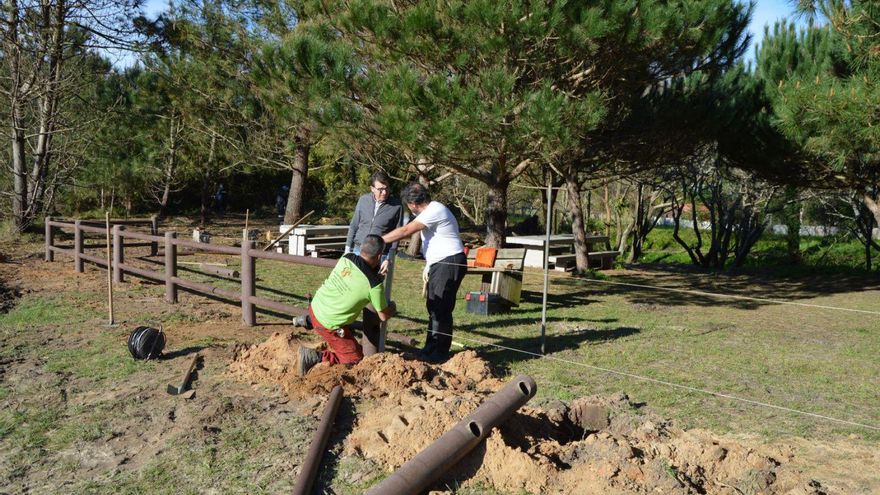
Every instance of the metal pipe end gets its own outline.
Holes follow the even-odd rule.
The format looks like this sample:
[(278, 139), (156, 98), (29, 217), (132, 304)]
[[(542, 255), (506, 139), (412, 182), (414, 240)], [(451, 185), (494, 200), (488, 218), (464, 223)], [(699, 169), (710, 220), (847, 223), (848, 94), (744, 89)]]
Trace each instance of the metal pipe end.
[(481, 438), (483, 429), (481, 425), (475, 421), (470, 421), (467, 426), (470, 433), (476, 438)]
[(537, 390), (537, 384), (531, 376), (525, 375), (519, 375), (516, 379), (517, 385), (517, 389), (526, 397), (530, 398), (534, 396)]

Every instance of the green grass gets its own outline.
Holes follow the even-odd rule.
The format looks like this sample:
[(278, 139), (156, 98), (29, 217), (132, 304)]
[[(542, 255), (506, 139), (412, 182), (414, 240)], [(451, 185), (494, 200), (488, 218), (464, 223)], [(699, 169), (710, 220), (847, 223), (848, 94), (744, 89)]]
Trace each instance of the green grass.
[(6, 314), (0, 315), (0, 329), (15, 329), (27, 325), (46, 325), (68, 323), (76, 323), (91, 315), (91, 312), (60, 298), (56, 296), (48, 296), (39, 298), (24, 298), (10, 311)]

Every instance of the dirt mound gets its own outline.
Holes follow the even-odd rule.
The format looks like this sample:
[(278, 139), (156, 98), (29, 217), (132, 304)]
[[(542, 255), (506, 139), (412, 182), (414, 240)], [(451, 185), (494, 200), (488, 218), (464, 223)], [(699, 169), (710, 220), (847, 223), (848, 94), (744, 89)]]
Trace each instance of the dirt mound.
[(229, 372), (241, 380), (252, 383), (277, 383), (282, 384), (296, 377), (297, 349), (299, 342), (293, 333), (280, 333), (276, 332), (260, 345), (239, 346), (233, 350), (233, 361), (229, 367)]
[(14, 307), (16, 301), (20, 296), (20, 291), (17, 289), (8, 287), (0, 279), (0, 314), (6, 313)]
[[(749, 446), (739, 441), (721, 438), (704, 431), (682, 431), (669, 421), (642, 412), (623, 394), (609, 397), (584, 397), (569, 402), (553, 401), (541, 407), (524, 406), (463, 461), (440, 483), (450, 486), (491, 486), (503, 491), (537, 493), (710, 493), (821, 494), (821, 486), (789, 466), (791, 454), (779, 448)], [(460, 352), (442, 366), (435, 366), (394, 354), (376, 354), (351, 367), (318, 365), (302, 379), (295, 372), (297, 338), (292, 334), (276, 333), (262, 344), (238, 350), (229, 369), (232, 374), (247, 381), (279, 384), (294, 398), (323, 397), (336, 385), (341, 385), (356, 407), (353, 425), (343, 444), (343, 454), (363, 457), (391, 470), (403, 464), (439, 437), (505, 383), (492, 377), (489, 365), (472, 351)]]

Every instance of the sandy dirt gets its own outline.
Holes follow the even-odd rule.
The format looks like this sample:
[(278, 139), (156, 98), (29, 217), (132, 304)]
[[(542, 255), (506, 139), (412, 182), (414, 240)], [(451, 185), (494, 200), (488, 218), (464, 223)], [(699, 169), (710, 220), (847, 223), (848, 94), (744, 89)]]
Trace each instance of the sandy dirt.
[[(799, 469), (791, 449), (784, 446), (761, 446), (700, 431), (682, 431), (672, 421), (642, 413), (626, 396), (612, 397), (586, 397), (567, 402), (556, 401), (543, 407), (526, 406), (490, 435), (487, 441), (461, 462), (441, 484), (467, 486), (492, 486), (502, 491), (536, 493), (714, 493), (817, 494), (826, 493), (821, 480), (814, 480)], [(488, 364), (472, 351), (460, 352), (442, 366), (433, 366), (395, 354), (374, 355), (352, 367), (319, 365), (301, 379), (295, 375), (295, 350), (300, 343), (294, 334), (278, 332), (262, 343), (239, 351), (228, 369), (231, 376), (246, 382), (269, 382), (281, 385), (294, 400), (325, 395), (334, 385), (342, 385), (347, 396), (357, 398), (360, 403), (351, 433), (344, 439), (343, 454), (365, 457), (390, 471), (406, 462), (469, 413), (505, 382), (492, 376)]]

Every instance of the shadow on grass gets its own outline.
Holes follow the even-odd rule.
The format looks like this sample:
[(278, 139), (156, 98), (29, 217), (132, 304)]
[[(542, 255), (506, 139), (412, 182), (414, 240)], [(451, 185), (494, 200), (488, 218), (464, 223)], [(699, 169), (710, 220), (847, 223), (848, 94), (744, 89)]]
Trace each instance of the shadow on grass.
[[(534, 336), (503, 339), (495, 343), (508, 349), (487, 345), (480, 355), (491, 362), (495, 368), (506, 373), (510, 373), (510, 364), (541, 358), (541, 349), (540, 328), (536, 327)], [(639, 333), (641, 329), (630, 327), (618, 327), (613, 329), (591, 330), (579, 330), (563, 335), (546, 335), (545, 340), (545, 355), (550, 355), (568, 350), (578, 349), (585, 345), (593, 345), (607, 342)]]
[[(708, 273), (695, 267), (685, 265), (643, 264), (627, 266), (629, 272), (609, 277), (608, 281), (581, 279), (576, 277), (555, 279), (553, 285), (572, 288), (570, 294), (551, 294), (548, 301), (563, 301), (577, 305), (579, 300), (590, 300), (584, 297), (584, 293), (597, 295), (596, 289), (602, 294), (623, 297), (633, 304), (647, 304), (661, 306), (687, 306), (724, 307), (749, 310), (777, 304), (773, 301), (795, 302), (825, 296), (870, 290), (880, 290), (880, 276), (854, 273), (822, 273), (811, 271), (783, 274), (777, 271), (755, 271), (747, 273)], [(763, 301), (724, 296), (748, 297), (767, 300)], [(631, 285), (615, 285), (616, 283), (641, 285), (646, 287), (635, 287)], [(701, 294), (697, 292), (713, 293), (720, 295)], [(586, 287), (593, 290), (577, 291)]]
[(171, 360), (176, 358), (185, 356), (202, 351), (206, 346), (191, 346), (185, 348), (163, 354), (160, 360)]

